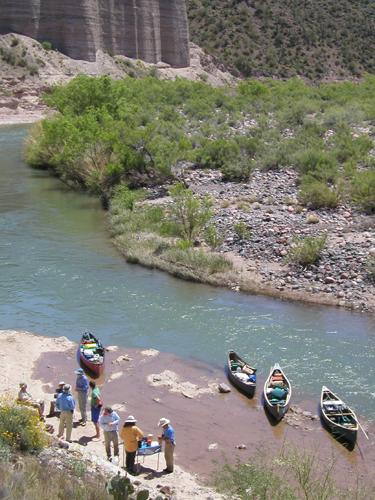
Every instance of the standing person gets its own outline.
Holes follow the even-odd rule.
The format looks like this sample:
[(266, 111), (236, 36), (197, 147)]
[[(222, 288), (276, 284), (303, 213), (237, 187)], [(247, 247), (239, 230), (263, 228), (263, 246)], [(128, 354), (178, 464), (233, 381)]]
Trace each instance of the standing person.
[(99, 418), (102, 406), (102, 402), (100, 390), (97, 386), (95, 381), (90, 381), (89, 384), (92, 390), (91, 395), (91, 419), (95, 427), (96, 433), (95, 438), (99, 438), (100, 436)]
[(58, 438), (62, 437), (64, 433), (64, 427), (66, 427), (66, 441), (71, 442), (71, 435), (73, 424), (73, 417), (75, 405), (75, 401), (71, 393), (71, 387), (69, 384), (65, 384), (63, 388), (63, 392), (59, 394), (56, 400), (56, 406), (60, 412), (60, 418), (58, 434)]
[(103, 413), (99, 419), (99, 423), (102, 428), (104, 433), (105, 445), (108, 460), (112, 461), (111, 454), (111, 441), (113, 444), (114, 452), (114, 456), (118, 458), (119, 454), (118, 431), (120, 417), (110, 406), (106, 406)]
[(166, 418), (161, 418), (159, 421), (158, 426), (163, 428), (163, 433), (159, 439), (165, 443), (164, 448), (164, 453), (166, 464), (166, 469), (162, 472), (172, 473), (174, 468), (174, 451), (176, 442), (175, 441), (175, 432), (173, 428), (170, 424), (170, 420)]
[(126, 420), (123, 427), (120, 432), (120, 436), (124, 443), (126, 454), (126, 468), (128, 472), (134, 473), (135, 471), (134, 466), (136, 454), (138, 447), (138, 443), (143, 437), (143, 431), (135, 425), (137, 421), (131, 414)]
[(77, 376), (75, 389), (77, 393), (78, 397), (78, 402), (79, 408), (81, 415), (80, 421), (82, 426), (85, 426), (87, 421), (87, 406), (89, 386), (89, 382), (82, 368), (78, 368), (75, 372)]

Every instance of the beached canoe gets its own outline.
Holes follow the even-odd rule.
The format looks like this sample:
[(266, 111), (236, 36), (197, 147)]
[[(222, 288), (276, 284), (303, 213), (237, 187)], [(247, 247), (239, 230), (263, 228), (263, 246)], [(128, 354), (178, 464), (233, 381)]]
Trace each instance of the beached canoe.
[(272, 417), (278, 421), (282, 419), (287, 412), (289, 408), (292, 392), (291, 384), (278, 363), (276, 363), (271, 369), (264, 386), (264, 403), (266, 408)]
[(350, 409), (344, 402), (325, 386), (322, 386), (320, 406), (322, 421), (335, 437), (348, 443), (354, 445), (356, 441), (359, 424), (358, 425), (358, 420), (353, 410)]
[(242, 392), (248, 396), (253, 397), (255, 392), (256, 386), (256, 369), (252, 367), (241, 358), (235, 351), (231, 350), (228, 354), (228, 377), (232, 384)]
[(96, 338), (93, 334), (89, 332), (85, 332), (82, 336), (79, 346), (79, 357), (82, 364), (95, 375), (99, 376), (102, 372), (104, 368), (104, 363), (105, 351), (103, 346), (100, 340)]

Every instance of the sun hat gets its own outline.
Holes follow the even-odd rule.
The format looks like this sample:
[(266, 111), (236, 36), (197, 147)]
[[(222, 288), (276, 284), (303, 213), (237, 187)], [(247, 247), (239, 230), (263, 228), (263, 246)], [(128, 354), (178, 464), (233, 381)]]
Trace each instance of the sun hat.
[(160, 427), (166, 425), (170, 423), (170, 420), (166, 418), (164, 418), (164, 417), (160, 419), (158, 425)]
[(57, 384), (60, 386), (61, 385), (65, 385), (65, 382), (63, 381), (61, 381)]
[(84, 374), (84, 370), (81, 368), (79, 368), (75, 370), (74, 373), (78, 375)]
[(71, 385), (69, 384), (65, 384), (63, 388), (64, 393), (65, 392), (69, 392), (71, 389)]
[(126, 423), (136, 423), (137, 421), (134, 416), (130, 415), (131, 416), (128, 416), (125, 422)]

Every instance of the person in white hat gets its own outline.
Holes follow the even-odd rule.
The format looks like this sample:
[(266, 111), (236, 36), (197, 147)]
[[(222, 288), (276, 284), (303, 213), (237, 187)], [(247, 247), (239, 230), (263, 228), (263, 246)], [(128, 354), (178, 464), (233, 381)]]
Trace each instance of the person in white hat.
[(120, 436), (124, 443), (125, 450), (126, 454), (126, 470), (131, 473), (135, 472), (134, 466), (136, 454), (138, 447), (138, 441), (141, 441), (144, 435), (142, 430), (135, 425), (137, 421), (134, 416), (130, 415), (126, 420), (120, 432)]
[(175, 440), (175, 432), (173, 428), (170, 424), (170, 420), (164, 417), (159, 420), (158, 426), (163, 428), (163, 432), (162, 436), (158, 439), (164, 441), (164, 454), (166, 463), (166, 467), (163, 472), (168, 473), (172, 473), (174, 468), (174, 452), (176, 443)]
[(53, 397), (55, 398), (51, 401), (50, 402), (50, 406), (49, 415), (47, 415), (51, 417), (56, 416), (60, 416), (60, 412), (57, 410), (56, 405), (56, 400), (59, 394), (61, 394), (63, 392), (63, 388), (65, 384), (65, 382), (64, 381), (60, 381), (56, 389)]

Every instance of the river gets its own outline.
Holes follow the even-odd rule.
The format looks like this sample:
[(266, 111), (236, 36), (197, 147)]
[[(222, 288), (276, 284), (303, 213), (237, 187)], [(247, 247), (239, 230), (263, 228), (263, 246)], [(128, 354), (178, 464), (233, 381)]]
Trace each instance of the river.
[(107, 344), (135, 347), (151, 347), (187, 358), (195, 358), (220, 366), (224, 364), (226, 351), (232, 347), (257, 368), (262, 381), (273, 363), (278, 361), (285, 370), (294, 387), (296, 400), (319, 398), (321, 385), (325, 384), (342, 396), (361, 414), (373, 420), (375, 405), (375, 318), (369, 315), (321, 306), (315, 307), (258, 296), (244, 295), (223, 289), (183, 282), (162, 273), (127, 264), (111, 245), (106, 228), (106, 217), (96, 199), (69, 191), (62, 183), (43, 172), (30, 170), (22, 160), (22, 149), (27, 126), (0, 127), (0, 329), (23, 329), (49, 336), (64, 336), (76, 341), (85, 329), (91, 330)]

